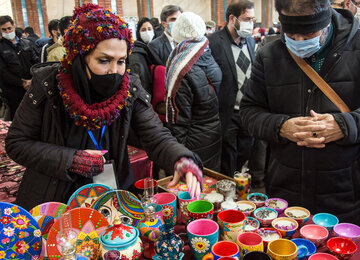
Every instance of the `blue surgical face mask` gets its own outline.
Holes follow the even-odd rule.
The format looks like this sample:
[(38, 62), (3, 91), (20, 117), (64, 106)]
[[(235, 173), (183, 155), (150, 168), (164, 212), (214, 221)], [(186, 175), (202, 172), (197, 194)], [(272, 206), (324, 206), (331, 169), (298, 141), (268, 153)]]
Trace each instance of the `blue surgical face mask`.
[(168, 25), (168, 31), (171, 35), (171, 32), (174, 22), (169, 22)]
[(320, 45), (320, 35), (311, 39), (300, 41), (296, 41), (292, 39), (285, 34), (285, 39), (287, 48), (293, 53), (297, 56), (301, 58), (307, 58), (311, 56), (320, 50), (321, 46)]

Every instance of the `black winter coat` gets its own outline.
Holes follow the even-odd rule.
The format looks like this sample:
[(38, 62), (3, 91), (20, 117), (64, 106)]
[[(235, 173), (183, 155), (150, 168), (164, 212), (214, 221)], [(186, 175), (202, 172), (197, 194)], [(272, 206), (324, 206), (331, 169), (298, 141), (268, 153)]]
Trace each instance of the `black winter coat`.
[(149, 53), (153, 64), (158, 65), (166, 66), (168, 58), (172, 50), (170, 43), (165, 33), (162, 33), (162, 35), (155, 39), (151, 41), (148, 45)]
[[(254, 137), (270, 141), (270, 159), (266, 179), (266, 190), (270, 197), (280, 197), (286, 199), (291, 206), (303, 206), (309, 209), (311, 213), (326, 212), (332, 213), (338, 216), (341, 222), (350, 222), (360, 224), (360, 120), (360, 34), (358, 30), (358, 23), (347, 10), (332, 10), (332, 23), (334, 27), (334, 35), (329, 52), (319, 73), (351, 109), (351, 113), (341, 113), (335, 106), (300, 69), (290, 56), (283, 41), (279, 39), (266, 45), (259, 51), (252, 70), (251, 80), (247, 87), (241, 103), (240, 113), (244, 124)], [(346, 137), (336, 142), (328, 143), (324, 149), (314, 149), (298, 146), (294, 143), (280, 137), (279, 132), (282, 125), (288, 118), (303, 116), (308, 116), (311, 109), (319, 113), (331, 113)]]
[[(174, 124), (169, 121), (167, 126), (180, 143), (184, 144), (189, 149), (199, 155), (205, 167), (218, 171), (220, 170), (221, 154), (221, 126), (219, 116), (219, 112), (217, 96), (214, 87), (219, 88), (221, 81), (222, 75), (219, 67), (211, 55), (210, 49), (203, 54), (191, 69), (184, 77), (175, 98), (176, 105), (179, 110), (177, 120)], [(173, 117), (170, 113), (169, 118)], [(209, 82), (211, 80), (213, 87)]]
[[(53, 201), (67, 202), (71, 192), (77, 184), (86, 182), (82, 176), (68, 172), (73, 160), (73, 156), (78, 147), (64, 147), (64, 140), (68, 137), (63, 135), (65, 110), (57, 86), (56, 75), (59, 67), (58, 63), (42, 63), (33, 68), (33, 77), (32, 84), (19, 107), (6, 139), (6, 151), (12, 159), (27, 168), (20, 186), (16, 203), (28, 210), (35, 206), (44, 202)], [(109, 128), (109, 133), (115, 133), (114, 141), (110, 146), (115, 164), (118, 178), (121, 189), (127, 189), (133, 182), (127, 149), (127, 141), (130, 127), (136, 129), (136, 133), (140, 140), (143, 148), (147, 151), (150, 159), (157, 162), (162, 168), (169, 172), (173, 172), (174, 163), (183, 156), (191, 158), (197, 163), (201, 164), (196, 155), (177, 142), (168, 129), (164, 128), (158, 117), (153, 110), (149, 101), (149, 95), (143, 90), (137, 77), (131, 76), (130, 90), (131, 96), (128, 101), (128, 105), (121, 111), (121, 115), (112, 124)], [(78, 127), (77, 137), (87, 133), (86, 128)]]

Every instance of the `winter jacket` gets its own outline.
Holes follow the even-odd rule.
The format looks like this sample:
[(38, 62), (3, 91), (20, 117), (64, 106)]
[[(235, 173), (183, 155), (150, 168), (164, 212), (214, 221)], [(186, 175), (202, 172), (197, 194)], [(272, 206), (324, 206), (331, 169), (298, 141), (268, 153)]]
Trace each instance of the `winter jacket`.
[(47, 56), (46, 61), (49, 62), (54, 62), (61, 61), (62, 58), (66, 55), (66, 51), (62, 44), (63, 43), (63, 39), (62, 37), (57, 40), (59, 41), (55, 43), (46, 49), (47, 53)]
[(149, 53), (153, 64), (158, 65), (166, 66), (167, 65), (167, 61), (169, 56), (172, 51), (172, 48), (168, 38), (167, 37), (164, 31), (164, 33), (155, 39), (151, 41), (148, 45)]
[[(69, 192), (79, 183), (84, 183), (84, 177), (72, 173), (68, 171), (73, 161), (73, 156), (78, 147), (65, 147), (64, 143), (67, 138), (64, 134), (66, 112), (58, 90), (56, 77), (59, 67), (58, 63), (42, 63), (32, 68), (33, 76), (32, 84), (21, 104), (10, 128), (6, 140), (6, 150), (10, 158), (27, 168), (20, 186), (16, 203), (28, 210), (35, 206), (44, 202), (53, 201), (66, 202), (70, 196)], [(122, 109), (120, 115), (109, 127), (109, 132), (116, 133), (110, 148), (116, 168), (116, 174), (121, 189), (128, 189), (133, 182), (127, 149), (127, 141), (130, 127), (136, 129), (136, 133), (143, 147), (148, 153), (150, 159), (155, 161), (164, 169), (169, 172), (173, 172), (175, 162), (183, 156), (191, 158), (201, 166), (198, 157), (176, 141), (171, 135), (168, 129), (164, 128), (153, 110), (149, 101), (149, 95), (143, 90), (137, 77), (131, 75), (130, 95), (127, 106)], [(77, 130), (79, 135), (88, 133), (84, 127), (80, 126)]]
[[(220, 86), (222, 74), (220, 69), (211, 55), (210, 49), (203, 54), (191, 69), (184, 77), (175, 98), (176, 106), (180, 110), (175, 123), (169, 122), (167, 126), (180, 143), (184, 144), (190, 150), (198, 154), (203, 162), (205, 167), (218, 171), (220, 170), (221, 154), (221, 126), (219, 116), (218, 102), (215, 89)], [(173, 117), (170, 114), (169, 118)]]
[[(319, 73), (324, 79), (345, 102), (350, 107), (351, 113), (341, 113), (336, 107), (299, 68), (288, 52), (283, 39), (279, 39), (262, 47), (257, 55), (256, 61), (253, 66), (251, 79), (245, 90), (245, 94), (242, 100), (240, 112), (244, 124), (254, 137), (270, 141), (270, 156), (266, 178), (266, 189), (269, 197), (280, 197), (286, 199), (290, 206), (302, 206), (310, 210), (314, 214), (320, 212), (328, 212), (337, 215), (341, 222), (350, 222), (360, 224), (360, 120), (360, 34), (358, 30), (358, 23), (347, 10), (332, 10), (332, 23), (334, 27), (334, 34), (329, 51)], [(332, 114), (346, 137), (336, 142), (327, 143), (325, 148), (320, 149), (301, 147), (295, 143), (280, 137), (279, 132), (283, 123), (290, 118), (302, 116), (308, 116), (311, 109), (319, 113), (328, 113)]]

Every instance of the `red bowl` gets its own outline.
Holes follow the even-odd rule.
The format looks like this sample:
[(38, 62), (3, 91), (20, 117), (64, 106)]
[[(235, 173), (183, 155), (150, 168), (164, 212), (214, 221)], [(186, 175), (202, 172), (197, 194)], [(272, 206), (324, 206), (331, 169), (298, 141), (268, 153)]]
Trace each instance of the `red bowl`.
[(351, 240), (346, 238), (339, 237), (335, 237), (330, 239), (327, 241), (327, 246), (328, 248), (331, 252), (333, 254), (341, 259), (348, 259), (355, 253), (357, 249), (357, 245)]
[(338, 260), (338, 258), (330, 254), (324, 253), (314, 253), (316, 254), (312, 255), (307, 259), (310, 260)]

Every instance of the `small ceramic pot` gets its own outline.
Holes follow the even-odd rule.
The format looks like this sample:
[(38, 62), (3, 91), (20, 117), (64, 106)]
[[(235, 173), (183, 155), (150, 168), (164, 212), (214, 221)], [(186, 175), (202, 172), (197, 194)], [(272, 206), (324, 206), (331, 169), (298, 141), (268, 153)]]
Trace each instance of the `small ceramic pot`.
[(354, 224), (346, 223), (342, 223), (335, 225), (333, 229), (333, 233), (335, 236), (347, 238), (355, 242), (355, 243), (360, 242), (360, 227)]
[(297, 247), (295, 243), (289, 240), (285, 239), (277, 239), (279, 240), (275, 240), (271, 241), (268, 245), (267, 252), (274, 260), (292, 260), (296, 259), (297, 255)]
[(197, 199), (195, 197), (191, 199), (191, 196), (189, 192), (188, 191), (178, 192), (179, 208), (179, 213), (180, 221), (184, 224), (186, 224), (189, 219), (189, 213), (187, 209), (188, 204), (193, 201)]
[(284, 212), (285, 216), (294, 219), (298, 222), (300, 228), (310, 217), (310, 211), (305, 208), (301, 207), (288, 207)]
[(187, 227), (187, 233), (190, 247), (194, 255), (197, 260), (201, 260), (205, 255), (211, 251), (211, 247), (218, 241), (219, 231), (219, 227), (217, 223), (211, 220), (207, 219), (198, 219), (189, 223)]
[(244, 222), (245, 227), (244, 228), (244, 232), (252, 232), (256, 231), (259, 227), (260, 229), (260, 224), (258, 220), (256, 218), (250, 217), (246, 217), (246, 218)]
[(244, 226), (244, 221), (246, 217), (245, 214), (237, 210), (227, 210), (220, 212), (218, 215), (218, 221), (220, 229), (220, 235), (222, 240), (236, 242), (237, 236), (242, 233), (244, 232), (245, 224)]
[(297, 259), (302, 260), (309, 259), (307, 258), (314, 254), (315, 254), (316, 250), (317, 250), (315, 244), (308, 240), (300, 238), (290, 240), (293, 242), (297, 245), (298, 249), (297, 254)]
[(281, 218), (277, 218), (272, 221), (272, 227), (277, 230), (281, 233), (282, 237), (289, 237), (293, 235), (297, 229), (298, 228), (298, 224), (296, 221), (296, 220), (286, 217), (279, 217)]
[(286, 200), (279, 198), (271, 198), (265, 201), (265, 206), (271, 208), (275, 209), (278, 213), (280, 215), (288, 206), (288, 202)]
[(338, 258), (330, 254), (324, 253), (315, 253), (315, 254), (309, 257), (308, 260), (338, 260)]
[(177, 206), (176, 197), (174, 194), (170, 193), (157, 193), (159, 194), (155, 194), (156, 199), (157, 197), (158, 203), (162, 208), (163, 219), (165, 223), (170, 224), (174, 227), (176, 225), (177, 219)]
[(242, 258), (247, 252), (254, 251), (264, 251), (263, 242), (262, 237), (259, 235), (255, 233), (250, 232), (246, 232), (246, 233), (239, 234), (236, 242), (240, 249), (240, 254)]
[(272, 260), (270, 256), (267, 253), (258, 251), (253, 251), (246, 253), (243, 258), (243, 260)]
[(328, 229), (329, 232), (331, 232), (334, 226), (338, 224), (339, 222), (338, 218), (334, 215), (327, 213), (319, 213), (315, 215), (314, 215), (312, 219), (313, 223), (324, 227)]
[(189, 212), (189, 220), (188, 222), (198, 219), (204, 218), (205, 219), (212, 219), (214, 211), (214, 207), (212, 203), (205, 200), (196, 200), (198, 201), (193, 201), (188, 204), (187, 208)]
[(176, 234), (171, 224), (166, 224), (161, 227), (160, 228), (161, 233), (160, 237), (155, 243), (155, 248), (156, 254), (153, 258), (153, 259), (158, 260), (181, 260), (185, 254), (181, 252), (183, 251), (184, 243), (182, 239)]
[(357, 248), (357, 246), (352, 240), (345, 238), (337, 237), (336, 237), (329, 239), (327, 242), (327, 246), (331, 253), (336, 256), (340, 259), (350, 259), (352, 255), (356, 252)]
[(251, 176), (249, 173), (245, 173), (235, 172), (234, 177), (234, 178), (236, 182), (236, 190), (239, 198), (242, 199), (246, 199), (246, 198), (250, 192), (251, 186)]
[(254, 212), (254, 217), (260, 222), (261, 226), (265, 227), (270, 226), (272, 221), (278, 217), (278, 215), (277, 211), (271, 208), (263, 207), (261, 208), (257, 208)]
[(329, 235), (329, 233), (327, 229), (321, 226), (313, 224), (303, 226), (300, 230), (300, 236), (312, 242), (318, 247), (324, 244)]
[(238, 245), (236, 243), (228, 241), (220, 241), (213, 245), (211, 249), (211, 253), (208, 254), (204, 256), (202, 260), (217, 260), (221, 258), (222, 257), (232, 257), (236, 259), (236, 260), (240, 260), (240, 253)]
[(276, 240), (282, 238), (282, 234), (280, 233), (281, 232), (272, 228), (261, 228), (257, 230), (254, 232), (258, 234), (262, 237), (264, 245), (264, 249), (266, 252), (268, 244), (268, 243), (274, 240)]
[(252, 193), (247, 196), (247, 200), (253, 202), (257, 207), (258, 208), (263, 207), (265, 204), (265, 202), (268, 198), (268, 196), (262, 193)]
[(251, 216), (254, 211), (256, 210), (256, 206), (253, 202), (245, 200), (241, 200), (243, 201), (237, 201), (236, 203), (238, 207), (238, 210), (242, 212), (247, 216)]

